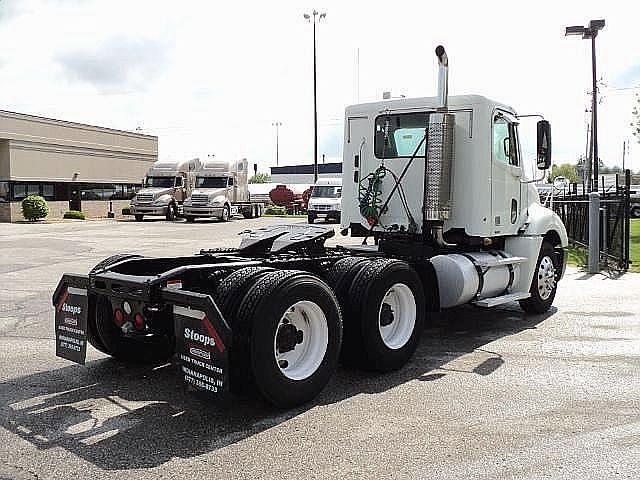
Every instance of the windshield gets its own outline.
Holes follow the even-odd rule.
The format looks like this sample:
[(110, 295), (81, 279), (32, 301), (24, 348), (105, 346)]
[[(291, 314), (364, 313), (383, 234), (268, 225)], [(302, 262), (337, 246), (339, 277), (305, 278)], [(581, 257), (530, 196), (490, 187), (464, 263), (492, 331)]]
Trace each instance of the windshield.
[(225, 188), (227, 185), (227, 177), (197, 177), (196, 182), (196, 188)]
[(145, 187), (152, 187), (169, 188), (174, 186), (174, 177), (146, 177), (145, 182)]
[(314, 186), (312, 192), (311, 197), (330, 198), (341, 198), (341, 192), (342, 186)]

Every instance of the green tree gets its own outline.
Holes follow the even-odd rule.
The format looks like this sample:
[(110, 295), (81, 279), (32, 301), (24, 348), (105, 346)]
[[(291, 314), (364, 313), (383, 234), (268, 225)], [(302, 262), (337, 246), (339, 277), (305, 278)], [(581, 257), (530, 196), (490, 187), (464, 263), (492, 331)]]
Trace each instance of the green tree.
[(253, 184), (262, 183), (268, 183), (271, 181), (271, 177), (269, 174), (263, 173), (257, 173), (249, 179), (249, 183)]
[(639, 144), (640, 142), (640, 94), (637, 94), (635, 100), (636, 104), (633, 108), (632, 113), (632, 121), (631, 125), (633, 134), (636, 138)]
[(565, 163), (560, 165), (553, 165), (551, 172), (548, 178), (548, 183), (553, 183), (554, 179), (559, 176), (565, 177), (570, 183), (574, 183), (578, 181), (578, 177), (576, 165)]
[(49, 214), (49, 209), (48, 205), (46, 201), (43, 197), (36, 195), (28, 195), (22, 202), (22, 213), (25, 219), (31, 221), (35, 221), (39, 219), (44, 218)]

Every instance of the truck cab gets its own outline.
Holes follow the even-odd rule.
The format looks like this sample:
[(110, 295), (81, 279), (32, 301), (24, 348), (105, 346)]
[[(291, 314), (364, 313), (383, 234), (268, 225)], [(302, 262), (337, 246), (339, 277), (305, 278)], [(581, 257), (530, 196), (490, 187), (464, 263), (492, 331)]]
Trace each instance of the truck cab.
[(196, 172), (202, 167), (198, 158), (184, 161), (174, 161), (158, 160), (148, 171), (143, 181), (143, 186), (131, 201), (131, 211), (137, 221), (142, 221), (145, 215), (162, 215), (168, 220), (173, 220), (180, 214), (180, 210), (184, 201), (190, 194), (195, 182)]
[(196, 218), (208, 218), (215, 217), (222, 221), (227, 221), (235, 215), (242, 213), (247, 218), (258, 215), (258, 205), (251, 204), (248, 186), (248, 163), (246, 158), (231, 162), (212, 160), (206, 161), (198, 172), (195, 181), (195, 187), (184, 203), (184, 216), (188, 222), (194, 222)]
[(308, 223), (311, 224), (317, 219), (324, 219), (327, 221), (333, 220), (340, 223), (341, 215), (342, 178), (320, 178), (313, 186), (307, 208)]

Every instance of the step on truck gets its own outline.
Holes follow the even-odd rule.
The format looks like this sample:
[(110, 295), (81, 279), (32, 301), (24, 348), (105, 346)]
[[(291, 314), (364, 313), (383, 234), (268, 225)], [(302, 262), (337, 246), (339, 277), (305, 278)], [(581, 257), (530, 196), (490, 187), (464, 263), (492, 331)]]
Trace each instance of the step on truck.
[[(327, 226), (301, 224), (265, 227), (246, 232), (237, 248), (203, 250), (191, 256), (152, 258), (136, 255), (118, 255), (104, 260), (85, 275), (64, 274), (53, 294), (57, 355), (83, 364), (88, 344), (125, 362), (159, 362), (175, 356), (181, 376), (193, 389), (207, 391), (219, 399), (231, 392), (258, 396), (279, 407), (291, 407), (314, 399), (327, 383), (338, 363), (383, 373), (401, 368), (413, 356), (427, 318), (434, 312), (468, 303), (486, 309), (517, 300), (525, 312), (538, 315), (550, 309), (564, 271), (567, 236), (560, 218), (540, 204), (532, 179), (526, 179), (519, 139), (521, 116), (512, 108), (480, 96), (447, 96), (448, 61), (444, 48), (438, 46), (439, 84), (437, 97), (392, 100), (351, 106), (345, 111), (341, 233), (357, 237), (355, 246), (328, 247), (323, 244), (335, 232)], [(543, 174), (551, 163), (551, 133), (548, 121), (537, 121), (537, 166)]]
[(190, 196), (195, 184), (196, 174), (202, 168), (199, 158), (189, 160), (159, 160), (154, 163), (145, 176), (142, 187), (131, 201), (131, 211), (136, 221), (143, 221), (145, 215), (162, 215), (169, 221), (173, 220), (182, 214), (182, 206), (185, 199)]
[(264, 209), (264, 203), (251, 201), (248, 186), (248, 162), (245, 158), (231, 162), (224, 162), (211, 159), (204, 162), (201, 168), (197, 173), (195, 181), (195, 187), (184, 203), (183, 208), (186, 221), (192, 223), (197, 218), (210, 218), (214, 217), (225, 222), (238, 215), (248, 218), (260, 217)]

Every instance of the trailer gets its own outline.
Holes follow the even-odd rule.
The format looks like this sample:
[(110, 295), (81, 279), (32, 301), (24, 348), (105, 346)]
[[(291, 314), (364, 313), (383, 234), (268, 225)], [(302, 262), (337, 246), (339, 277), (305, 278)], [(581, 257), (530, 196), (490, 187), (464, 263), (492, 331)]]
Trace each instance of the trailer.
[[(525, 312), (539, 314), (550, 309), (566, 264), (567, 233), (557, 214), (541, 205), (532, 180), (525, 180), (518, 137), (519, 118), (514, 109), (480, 96), (447, 96), (448, 60), (443, 47), (435, 49), (439, 67), (439, 85), (437, 97), (391, 100), (347, 107), (345, 115), (341, 233), (363, 240), (352, 246), (327, 247), (324, 242), (335, 234), (331, 227), (302, 224), (266, 227), (245, 232), (238, 248), (201, 251), (193, 256), (157, 258), (121, 254), (104, 260), (86, 275), (64, 274), (53, 295), (57, 355), (84, 364), (87, 344), (124, 362), (158, 362), (176, 356), (182, 378), (190, 386), (221, 399), (231, 392), (258, 396), (279, 407), (291, 407), (312, 400), (324, 388), (338, 363), (382, 373), (398, 369), (408, 362), (417, 347), (426, 319), (434, 312), (468, 303), (485, 309), (517, 300)], [(551, 165), (551, 134), (549, 121), (537, 122), (537, 167), (543, 172)]]

